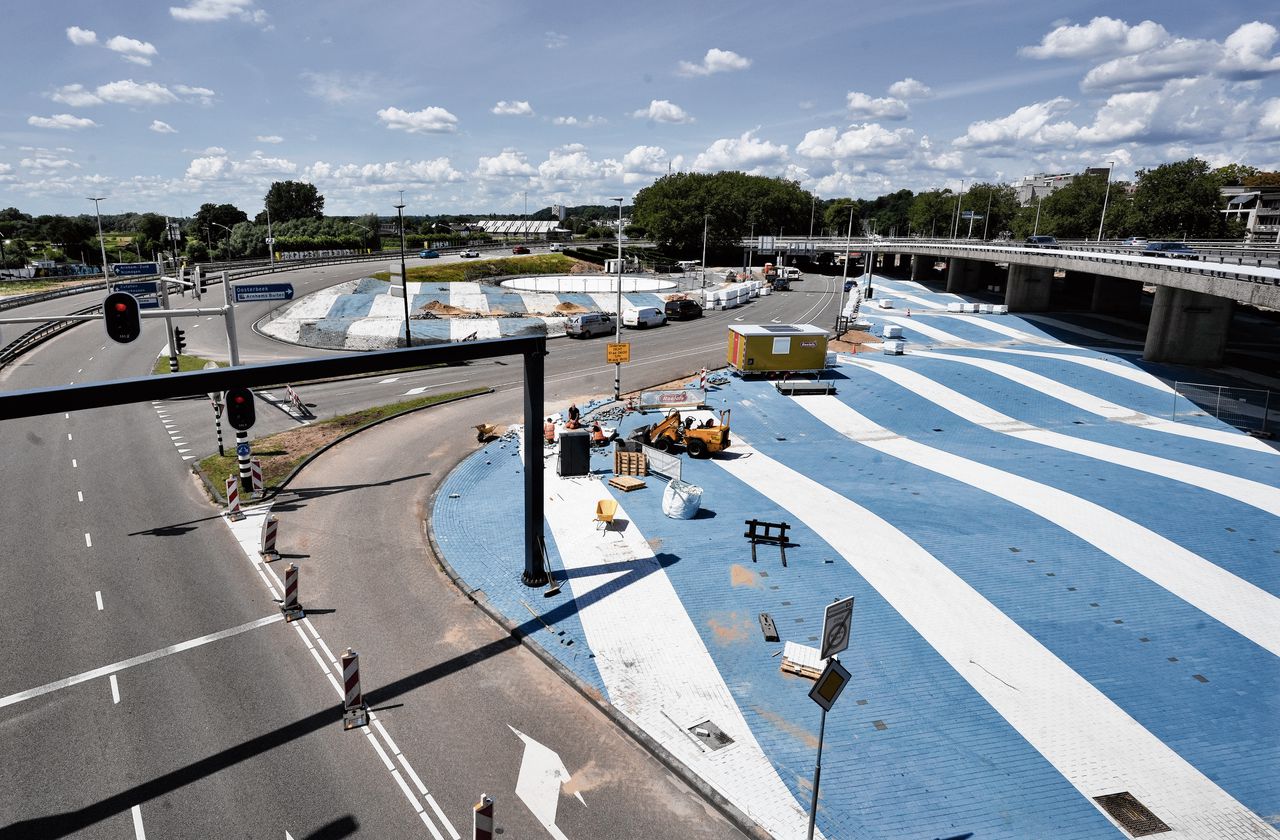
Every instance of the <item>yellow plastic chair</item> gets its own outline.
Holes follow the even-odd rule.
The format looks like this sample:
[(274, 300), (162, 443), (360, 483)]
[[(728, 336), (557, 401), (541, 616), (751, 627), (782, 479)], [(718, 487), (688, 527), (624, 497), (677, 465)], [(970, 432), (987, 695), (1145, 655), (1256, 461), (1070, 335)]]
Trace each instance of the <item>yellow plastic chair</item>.
[(598, 528), (602, 530), (608, 530), (613, 522), (617, 509), (618, 504), (616, 500), (612, 499), (604, 499), (597, 502), (595, 517), (595, 521)]

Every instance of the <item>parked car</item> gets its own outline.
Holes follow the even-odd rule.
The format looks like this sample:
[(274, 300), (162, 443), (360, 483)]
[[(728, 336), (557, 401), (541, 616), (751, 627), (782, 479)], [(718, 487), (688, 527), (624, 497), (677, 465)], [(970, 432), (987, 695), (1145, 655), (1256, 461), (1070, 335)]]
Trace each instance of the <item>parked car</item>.
[(615, 325), (611, 316), (604, 313), (592, 312), (571, 315), (566, 322), (566, 336), (576, 338), (588, 338), (600, 335), (609, 335), (615, 333)]
[(1034, 235), (1027, 237), (1025, 242), (1026, 247), (1033, 248), (1054, 248), (1059, 245), (1055, 237), (1048, 235)]
[(526, 246), (520, 245), (512, 248), (512, 254), (516, 255), (527, 254), (531, 253)]
[(667, 319), (663, 312), (655, 307), (642, 307), (624, 311), (622, 319), (623, 326), (631, 328), (645, 328), (666, 325)]
[(559, 243), (553, 243), (549, 245), (548, 251), (553, 252), (559, 252), (563, 251), (563, 246)]
[(460, 257), (465, 258), (476, 258), (480, 257), (480, 253), (477, 250), (468, 249), (464, 250), (460, 253)]
[(1178, 258), (1193, 260), (1199, 259), (1199, 254), (1182, 242), (1162, 241), (1164, 242), (1152, 242), (1146, 245), (1143, 251), (1144, 255), (1148, 256)]
[(431, 259), (438, 258), (441, 256), (437, 250), (430, 249), (421, 250), (418, 256), (423, 259)]
[(849, 280), (845, 280), (843, 286), (843, 291), (847, 293), (855, 287), (856, 281), (851, 279)]
[(667, 301), (664, 308), (665, 317), (670, 320), (690, 320), (702, 317), (704, 309), (696, 302), (689, 299), (677, 299)]
[(1130, 237), (1126, 239), (1121, 243), (1126, 246), (1146, 246), (1148, 243), (1148, 239), (1141, 237)]

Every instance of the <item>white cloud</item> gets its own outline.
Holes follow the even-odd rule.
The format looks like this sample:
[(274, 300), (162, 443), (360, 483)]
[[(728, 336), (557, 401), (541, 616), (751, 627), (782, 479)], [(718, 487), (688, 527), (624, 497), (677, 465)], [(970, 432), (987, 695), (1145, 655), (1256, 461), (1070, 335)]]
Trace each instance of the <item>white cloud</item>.
[(88, 118), (81, 118), (68, 114), (58, 114), (50, 117), (30, 116), (26, 122), (34, 127), (73, 130), (91, 127), (97, 127), (98, 123)]
[(832, 127), (808, 131), (796, 148), (796, 152), (804, 157), (817, 160), (837, 160), (862, 157), (892, 157), (906, 152), (911, 145), (914, 134), (911, 129), (905, 128), (890, 130), (875, 123), (852, 125), (844, 133)]
[(76, 46), (94, 45), (97, 41), (97, 34), (93, 31), (74, 26), (66, 28), (66, 34), (69, 41)]
[(499, 155), (490, 157), (483, 156), (479, 158), (475, 172), (477, 176), (486, 179), (506, 178), (524, 176), (533, 176), (537, 171), (528, 163), (525, 154), (515, 149), (504, 149)]
[(243, 183), (258, 182), (263, 176), (284, 175), (294, 175), (298, 170), (298, 165), (286, 159), (265, 157), (260, 152), (256, 152), (249, 158), (242, 161), (233, 161), (225, 154), (212, 154), (193, 159), (186, 170), (185, 179), (192, 181), (237, 180)]
[(378, 111), (377, 116), (389, 129), (403, 130), (409, 133), (453, 133), (457, 127), (457, 117), (444, 108), (430, 106), (419, 111), (410, 112), (394, 107), (385, 108)]
[(695, 119), (683, 109), (667, 100), (652, 100), (647, 108), (634, 111), (633, 116), (637, 118), (647, 119), (662, 123), (693, 123)]
[(152, 57), (156, 55), (157, 51), (153, 44), (122, 36), (114, 36), (105, 43), (106, 48), (120, 54), (127, 60), (145, 66), (150, 66)]
[(67, 159), (57, 158), (48, 153), (38, 153), (33, 157), (20, 160), (19, 165), (25, 169), (44, 172), (49, 172), (80, 168), (79, 164)]
[(333, 103), (340, 103), (355, 99), (366, 99), (378, 95), (384, 86), (376, 75), (371, 73), (335, 72), (314, 72), (309, 71), (299, 74), (306, 84), (307, 93), (315, 97)]
[(1239, 27), (1221, 43), (1202, 39), (1170, 38), (1143, 52), (1110, 60), (1091, 69), (1082, 80), (1081, 87), (1085, 91), (1154, 89), (1170, 79), (1186, 79), (1209, 75), (1235, 80), (1255, 79), (1280, 73), (1280, 56), (1270, 55), (1280, 34), (1271, 24), (1254, 21)]
[(1259, 130), (1268, 137), (1280, 137), (1280, 98), (1271, 98), (1264, 103), (1258, 125)]
[(590, 115), (581, 119), (575, 116), (557, 116), (551, 120), (554, 125), (570, 126), (591, 127), (608, 123), (606, 118), (595, 115)]
[(102, 100), (95, 94), (86, 90), (82, 84), (69, 84), (58, 89), (49, 97), (55, 101), (63, 103), (73, 107), (80, 107), (101, 104)]
[(164, 121), (157, 120), (153, 120), (149, 128), (153, 132), (165, 134), (177, 133), (176, 129)]
[(751, 172), (757, 172), (769, 166), (783, 163), (787, 157), (787, 146), (775, 144), (756, 138), (753, 131), (748, 131), (736, 138), (722, 138), (717, 140), (703, 152), (697, 156), (692, 165), (695, 170), (712, 171), (740, 169)]
[(271, 144), (278, 144), (284, 141), (283, 137), (276, 135), (258, 135), (255, 139), (259, 142)]
[(265, 12), (255, 8), (254, 0), (193, 0), (184, 7), (170, 7), (169, 12), (174, 19), (185, 22), (218, 22), (235, 17), (242, 21), (262, 25), (268, 20)]
[(441, 157), (430, 160), (407, 161), (394, 161), (379, 163), (334, 165), (324, 162), (316, 162), (306, 169), (304, 175), (308, 181), (332, 183), (341, 186), (430, 183), (439, 184), (461, 181), (465, 177), (454, 168), (448, 157)]
[(596, 161), (589, 157), (585, 146), (578, 144), (572, 144), (550, 151), (547, 160), (538, 165), (538, 177), (552, 190), (564, 182), (598, 181), (612, 177), (621, 171), (620, 163), (611, 159)]
[(905, 119), (908, 115), (909, 109), (905, 102), (896, 98), (873, 98), (864, 93), (851, 91), (847, 95), (847, 106), (850, 118), (863, 120), (868, 119), (885, 119), (896, 120)]
[(678, 74), (686, 76), (705, 76), (720, 72), (726, 72), (744, 70), (750, 67), (752, 61), (732, 51), (711, 48), (707, 52), (700, 64), (687, 61), (679, 61)]
[(191, 161), (185, 174), (186, 178), (200, 181), (213, 180), (221, 176), (224, 172), (228, 171), (230, 162), (226, 156), (219, 155), (196, 158)]
[(930, 87), (911, 77), (907, 77), (889, 86), (888, 91), (889, 95), (901, 99), (916, 99), (928, 97), (933, 92)]
[(1280, 35), (1275, 27), (1270, 24), (1255, 21), (1241, 26), (1223, 42), (1223, 54), (1217, 69), (1220, 74), (1232, 79), (1251, 79), (1280, 72), (1280, 56), (1269, 55)]
[(558, 49), (567, 45), (569, 41), (568, 36), (552, 31), (547, 31), (544, 35), (544, 44), (547, 49)]
[(215, 94), (215, 91), (202, 87), (195, 87), (184, 85), (174, 85), (174, 91), (180, 95), (194, 99), (198, 99), (202, 105), (210, 105)]
[(533, 115), (534, 112), (528, 101), (508, 101), (504, 100), (496, 103), (491, 112), (497, 115)]
[(985, 148), (1017, 145), (1032, 146), (1043, 146), (1070, 139), (1076, 133), (1076, 127), (1068, 122), (1054, 123), (1054, 119), (1071, 109), (1072, 102), (1062, 96), (1022, 107), (1007, 116), (993, 120), (977, 121), (970, 124), (966, 133), (952, 142), (958, 148)]
[(1105, 55), (1125, 55), (1147, 51), (1167, 41), (1170, 37), (1168, 32), (1160, 25), (1148, 20), (1132, 26), (1123, 21), (1104, 16), (1093, 18), (1088, 25), (1061, 25), (1046, 34), (1038, 46), (1019, 48), (1019, 55), (1038, 59), (1067, 58), (1093, 58)]
[(178, 101), (178, 97), (166, 87), (155, 82), (139, 83), (129, 79), (107, 83), (96, 88), (96, 94), (102, 101), (116, 104), (135, 105), (158, 105), (172, 103)]

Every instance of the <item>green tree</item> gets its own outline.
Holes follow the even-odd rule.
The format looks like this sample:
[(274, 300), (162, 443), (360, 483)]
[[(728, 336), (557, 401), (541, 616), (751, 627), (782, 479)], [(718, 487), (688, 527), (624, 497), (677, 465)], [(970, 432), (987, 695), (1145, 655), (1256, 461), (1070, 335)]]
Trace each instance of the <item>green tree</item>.
[(950, 237), (952, 231), (954, 215), (956, 207), (956, 196), (949, 190), (933, 190), (915, 195), (908, 213), (908, 218), (911, 232), (924, 237)]
[(273, 182), (265, 198), (264, 202), (273, 222), (278, 223), (296, 219), (323, 218), (324, 198), (313, 184), (296, 181)]
[(1224, 229), (1222, 210), (1224, 201), (1219, 190), (1219, 181), (1204, 160), (1191, 158), (1180, 162), (1164, 164), (1151, 170), (1139, 170), (1136, 190), (1133, 197), (1135, 219), (1147, 236), (1166, 238), (1203, 238), (1220, 236)]
[[(1015, 190), (1009, 184), (983, 183), (976, 183), (964, 195), (961, 202), (961, 214), (973, 212), (972, 238), (984, 238), (996, 238), (1002, 232), (1012, 230), (1013, 221), (1019, 210)], [(970, 221), (962, 216), (958, 233), (962, 237), (970, 237)]]
[(1258, 171), (1253, 174), (1244, 178), (1242, 181), (1243, 185), (1251, 188), (1262, 187), (1271, 187), (1280, 186), (1280, 171)]
[(633, 223), (645, 229), (656, 243), (681, 255), (696, 256), (701, 252), (705, 217), (708, 249), (736, 248), (739, 240), (754, 228), (755, 235), (775, 235), (780, 231), (794, 234), (808, 231), (812, 197), (795, 182), (731, 171), (713, 173), (675, 173), (661, 178), (638, 193), (631, 213)]
[[(1091, 239), (1096, 238), (1108, 187), (1105, 173), (1100, 175), (1090, 174), (1076, 176), (1071, 183), (1057, 190), (1043, 199), (1039, 228), (1040, 234), (1051, 234), (1061, 239)], [(1119, 193), (1123, 190), (1115, 189), (1111, 193)]]
[(1246, 179), (1258, 175), (1260, 171), (1255, 167), (1245, 164), (1233, 163), (1214, 169), (1212, 174), (1218, 181), (1220, 186), (1236, 186), (1244, 184)]
[(216, 205), (211, 202), (202, 205), (191, 221), (187, 225), (187, 238), (209, 241), (225, 238), (227, 232), (223, 228), (232, 228), (248, 219), (247, 214), (243, 211), (231, 204)]

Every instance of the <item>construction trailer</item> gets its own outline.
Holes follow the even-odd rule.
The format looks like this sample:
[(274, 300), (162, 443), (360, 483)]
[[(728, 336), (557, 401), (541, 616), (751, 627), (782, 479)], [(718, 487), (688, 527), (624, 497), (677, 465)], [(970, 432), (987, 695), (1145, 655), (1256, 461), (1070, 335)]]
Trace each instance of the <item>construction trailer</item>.
[(729, 335), (727, 361), (732, 368), (743, 374), (759, 374), (820, 372), (826, 369), (828, 334), (825, 329), (809, 324), (765, 324), (761, 325), (729, 325)]

